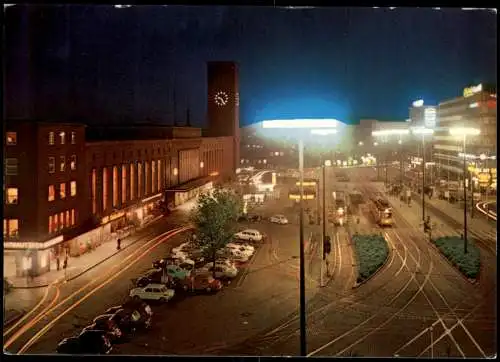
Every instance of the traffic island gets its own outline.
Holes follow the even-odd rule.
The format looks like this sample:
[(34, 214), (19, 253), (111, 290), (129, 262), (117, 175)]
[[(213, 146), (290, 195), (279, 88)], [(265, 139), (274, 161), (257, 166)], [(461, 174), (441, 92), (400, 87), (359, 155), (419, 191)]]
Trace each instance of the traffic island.
[(447, 236), (436, 239), (434, 242), (438, 249), (448, 260), (452, 265), (456, 268), (468, 279), (475, 282), (479, 277), (480, 269), (480, 253), (479, 249), (472, 240), (468, 239), (467, 253), (464, 253), (464, 240), (457, 236)]
[(352, 239), (358, 263), (358, 275), (355, 287), (356, 287), (365, 282), (373, 276), (380, 270), (387, 260), (389, 255), (389, 250), (385, 238), (380, 235), (374, 234), (372, 235), (354, 235)]

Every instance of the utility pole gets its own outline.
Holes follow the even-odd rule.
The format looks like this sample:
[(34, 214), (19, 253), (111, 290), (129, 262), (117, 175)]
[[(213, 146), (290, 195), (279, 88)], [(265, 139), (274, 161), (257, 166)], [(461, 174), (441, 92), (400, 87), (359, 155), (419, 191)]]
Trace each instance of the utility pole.
[(322, 199), (323, 204), (322, 211), (322, 220), (323, 218), (322, 227), (321, 259), (320, 280), (320, 286), (323, 287), (324, 285), (324, 265), (326, 257), (324, 247), (324, 243), (326, 235), (326, 167), (323, 163), (322, 168), (322, 186), (323, 184)]
[(424, 190), (425, 186), (425, 168), (426, 164), (425, 153), (425, 135), (423, 132), (422, 137), (422, 190), (421, 188), (422, 196), (422, 220), (425, 221), (425, 194)]
[(300, 204), (299, 219), (300, 227), (299, 225), (300, 234), (299, 232), (300, 252), (300, 282), (299, 288), (300, 298), (299, 304), (300, 326), (300, 355), (305, 357), (307, 355), (306, 334), (306, 313), (305, 302), (306, 304), (305, 295), (305, 264), (304, 260), (305, 256), (304, 247), (304, 238), (303, 215), (303, 198), (304, 194), (303, 190), (304, 174), (304, 146), (302, 138), (299, 142), (299, 162), (300, 184)]
[(466, 136), (464, 133), (463, 138), (463, 176), (464, 182), (463, 186), (464, 208), (464, 253), (467, 254), (467, 205), (466, 184), (466, 179), (467, 179), (466, 175), (467, 171), (466, 152)]

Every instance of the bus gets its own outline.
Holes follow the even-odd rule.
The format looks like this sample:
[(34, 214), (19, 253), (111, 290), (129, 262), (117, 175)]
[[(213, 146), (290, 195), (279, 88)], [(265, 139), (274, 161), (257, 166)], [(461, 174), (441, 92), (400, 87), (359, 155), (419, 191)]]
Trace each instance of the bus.
[(371, 199), (371, 210), (373, 215), (376, 222), (379, 226), (393, 226), (393, 218), (392, 214), (393, 214), (392, 208), (388, 201), (380, 197), (375, 197)]
[(332, 193), (333, 199), (333, 207), (330, 213), (330, 218), (334, 225), (339, 225), (341, 226), (347, 223), (347, 218), (348, 206), (345, 194), (343, 191), (335, 191)]

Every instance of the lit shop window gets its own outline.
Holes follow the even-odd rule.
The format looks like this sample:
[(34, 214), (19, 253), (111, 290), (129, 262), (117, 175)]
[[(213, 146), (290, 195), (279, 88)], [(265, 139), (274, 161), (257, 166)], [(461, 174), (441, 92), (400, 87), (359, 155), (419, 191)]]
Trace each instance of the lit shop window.
[(122, 184), (121, 187), (121, 194), (122, 204), (125, 204), (127, 200), (127, 166), (126, 164), (122, 164), (121, 171)]
[(76, 132), (71, 132), (71, 144), (76, 144)]
[(113, 205), (114, 207), (118, 205), (118, 170), (117, 166), (113, 166), (113, 176), (112, 174), (113, 180), (112, 179), (113, 188), (112, 193), (113, 201)]
[(17, 175), (18, 173), (18, 159), (16, 158), (6, 158), (5, 161), (5, 175)]
[(71, 170), (76, 170), (76, 164), (77, 158), (76, 160), (76, 155), (71, 155), (70, 166)]
[(66, 185), (65, 183), (61, 183), (60, 186), (59, 191), (60, 189), (60, 198), (63, 199), (66, 197)]
[(61, 231), (64, 227), (64, 212), (61, 212), (59, 215), (59, 228)]
[(65, 223), (66, 227), (69, 227), (71, 225), (70, 222), (71, 221), (70, 218), (70, 212), (68, 209), (65, 213)]
[(17, 143), (17, 133), (15, 132), (6, 132), (6, 144), (9, 145), (16, 145)]
[(161, 173), (162, 167), (161, 160), (158, 160), (157, 163), (158, 163), (157, 168), (157, 183), (158, 191), (162, 190), (161, 189), (161, 179), (162, 171)]
[(65, 170), (65, 156), (60, 156), (60, 172), (64, 172)]
[(155, 179), (156, 171), (156, 163), (153, 159), (153, 161), (151, 161), (151, 187), (152, 193), (156, 192), (156, 188), (157, 184)]
[(71, 225), (75, 225), (76, 221), (75, 209), (71, 209)]
[(49, 185), (48, 188), (48, 201), (54, 201), (55, 199), (55, 186), (53, 185)]
[(53, 225), (53, 217), (51, 214), (49, 217), (48, 226), (48, 230), (49, 234), (54, 232)]
[(53, 215), (53, 231), (56, 232), (57, 232), (59, 227), (58, 220), (58, 214), (54, 214), (56, 215)]
[(91, 188), (92, 208), (93, 215), (97, 213), (97, 207), (96, 188), (97, 184), (96, 175), (96, 169), (92, 169)]
[(143, 179), (142, 170), (142, 163), (139, 162), (137, 165), (138, 181), (138, 188), (137, 197), (141, 197), (142, 195)]
[(48, 141), (49, 145), (54, 145), (55, 143), (55, 133), (53, 132), (49, 132), (49, 139)]
[(54, 173), (55, 171), (55, 157), (49, 157), (48, 160), (48, 165), (49, 173)]
[(149, 163), (147, 160), (145, 163), (145, 186), (144, 195), (148, 195), (149, 193), (149, 189), (150, 171)]
[(103, 181), (102, 180), (103, 194), (103, 200), (102, 198), (103, 204), (103, 210), (104, 212), (107, 208), (108, 192), (108, 178), (107, 169), (108, 168), (104, 167), (102, 173), (103, 173), (102, 177)]
[(77, 186), (76, 181), (71, 181), (70, 184), (70, 195), (72, 196), (76, 196), (77, 192)]
[(135, 168), (133, 163), (131, 163), (130, 166), (130, 200), (133, 200), (135, 197)]
[(7, 188), (7, 204), (17, 204), (18, 202), (18, 188)]
[(63, 131), (59, 133), (60, 140), (60, 144), (63, 145), (65, 144), (66, 139), (65, 137), (66, 135), (64, 131)]

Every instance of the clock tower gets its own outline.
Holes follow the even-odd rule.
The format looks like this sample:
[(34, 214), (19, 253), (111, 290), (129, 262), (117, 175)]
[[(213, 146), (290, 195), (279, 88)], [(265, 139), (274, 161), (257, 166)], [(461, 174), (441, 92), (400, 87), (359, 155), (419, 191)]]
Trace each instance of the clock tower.
[(207, 100), (208, 132), (211, 137), (229, 136), (233, 137), (233, 148), (234, 168), (239, 167), (239, 132), (240, 128), (239, 121), (239, 85), (237, 63), (228, 61), (215, 61), (207, 63), (207, 73), (208, 89)]

